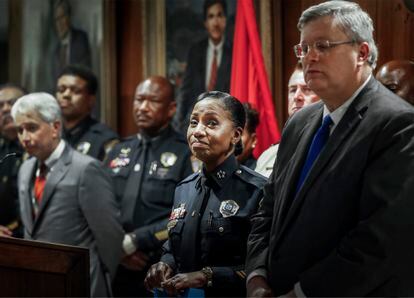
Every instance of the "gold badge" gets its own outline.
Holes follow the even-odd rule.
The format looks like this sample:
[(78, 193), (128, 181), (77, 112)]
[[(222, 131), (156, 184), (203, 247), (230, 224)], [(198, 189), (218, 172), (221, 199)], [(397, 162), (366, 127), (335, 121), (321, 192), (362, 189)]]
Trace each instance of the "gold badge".
[(173, 153), (169, 152), (165, 152), (161, 154), (161, 159), (160, 157), (161, 164), (165, 167), (170, 167), (174, 165), (177, 159), (177, 156)]
[(233, 200), (226, 200), (221, 203), (220, 208), (219, 210), (223, 217), (224, 218), (228, 217), (233, 216), (236, 214), (239, 209), (239, 205)]
[(82, 142), (77, 145), (76, 150), (81, 153), (86, 155), (88, 152), (91, 146), (91, 143), (87, 142)]

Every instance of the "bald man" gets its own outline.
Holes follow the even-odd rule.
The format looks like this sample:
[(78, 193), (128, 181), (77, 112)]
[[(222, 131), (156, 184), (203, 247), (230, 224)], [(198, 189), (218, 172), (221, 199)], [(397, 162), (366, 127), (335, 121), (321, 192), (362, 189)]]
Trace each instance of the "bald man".
[(18, 208), (17, 179), (18, 172), (22, 161), (22, 157), (23, 150), (18, 141), (17, 136), (17, 132), (11, 116), (11, 109), (16, 100), (26, 93), (19, 85), (10, 84), (0, 85), (0, 130), (1, 134), (0, 141), (0, 160), (3, 159), (0, 163), (0, 236), (11, 236), (20, 237), (22, 232), (20, 224)]
[(119, 269), (114, 284), (114, 292), (116, 296), (141, 297), (153, 296), (144, 289), (143, 281), (147, 270), (151, 264), (159, 260), (162, 243), (167, 239), (166, 226), (173, 202), (174, 191), (177, 184), (192, 172), (189, 149), (185, 137), (172, 129), (170, 123), (176, 109), (173, 86), (165, 77), (153, 76), (143, 81), (137, 86), (133, 100), (132, 110), (135, 123), (140, 133), (132, 136), (115, 146), (108, 157), (107, 165), (115, 182), (116, 194), (121, 206), (121, 215), (124, 228), (126, 232), (123, 245), (125, 256)]
[(380, 67), (376, 75), (377, 80), (379, 80), (383, 85), (396, 94), (414, 106), (414, 62), (407, 60), (393, 60), (386, 63)]
[[(319, 101), (319, 97), (308, 87), (305, 81), (304, 76), (303, 70), (300, 64), (298, 64), (292, 74), (289, 80), (288, 85), (288, 113), (289, 117), (302, 108), (312, 103)], [(277, 158), (278, 144), (274, 144), (266, 150), (259, 156), (255, 170), (257, 172), (267, 177), (269, 177), (272, 172), (276, 157)]]

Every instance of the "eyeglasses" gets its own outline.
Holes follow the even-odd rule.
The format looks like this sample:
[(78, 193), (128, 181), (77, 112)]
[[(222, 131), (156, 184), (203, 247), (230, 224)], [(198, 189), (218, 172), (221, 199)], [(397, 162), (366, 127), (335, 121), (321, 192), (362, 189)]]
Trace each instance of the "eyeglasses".
[(313, 45), (303, 44), (299, 44), (294, 46), (294, 51), (297, 58), (303, 58), (309, 53), (310, 49), (311, 48), (312, 48), (319, 54), (323, 54), (327, 52), (330, 49), (336, 46), (346, 44), (351, 44), (356, 42), (352, 40), (350, 41), (342, 41), (336, 42), (325, 40), (314, 41)]

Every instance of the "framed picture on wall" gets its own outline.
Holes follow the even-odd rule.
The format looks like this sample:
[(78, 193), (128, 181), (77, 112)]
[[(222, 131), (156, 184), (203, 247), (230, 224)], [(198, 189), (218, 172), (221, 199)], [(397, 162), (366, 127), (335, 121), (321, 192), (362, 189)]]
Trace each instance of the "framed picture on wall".
[(104, 16), (108, 9), (107, 0), (22, 0), (22, 61), (21, 82), (30, 92), (43, 91), (55, 94), (57, 77), (65, 66), (71, 64), (80, 64), (92, 69), (96, 75), (100, 86), (97, 102), (93, 114), (97, 118), (109, 123), (112, 115), (108, 115), (106, 107), (108, 105), (106, 101), (110, 98), (111, 89), (107, 86), (114, 86), (115, 82), (108, 81), (108, 77), (103, 73), (111, 63), (111, 55), (106, 55), (109, 48), (108, 43), (109, 39), (104, 37), (106, 32), (111, 30), (104, 30)]

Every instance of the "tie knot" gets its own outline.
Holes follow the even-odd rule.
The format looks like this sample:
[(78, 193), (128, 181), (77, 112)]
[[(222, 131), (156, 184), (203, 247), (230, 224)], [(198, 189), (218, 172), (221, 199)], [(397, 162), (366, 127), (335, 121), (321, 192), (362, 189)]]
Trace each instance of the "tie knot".
[(331, 117), (329, 116), (331, 115), (328, 115), (324, 117), (323, 120), (322, 127), (329, 127), (333, 122)]
[(39, 175), (37, 176), (42, 176), (42, 177), (46, 176), (46, 174), (48, 170), (47, 165), (46, 167), (45, 163), (41, 162), (43, 163), (40, 163), (39, 168)]

